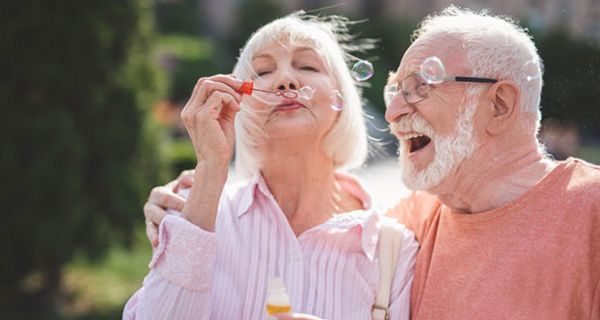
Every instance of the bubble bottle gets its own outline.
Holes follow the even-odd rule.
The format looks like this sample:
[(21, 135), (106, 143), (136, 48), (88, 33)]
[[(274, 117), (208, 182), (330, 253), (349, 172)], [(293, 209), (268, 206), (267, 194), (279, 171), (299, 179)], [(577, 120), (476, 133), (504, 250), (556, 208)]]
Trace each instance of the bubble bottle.
[(277, 277), (269, 280), (268, 285), (267, 292), (266, 305), (266, 309), (269, 316), (276, 314), (288, 314), (292, 312), (289, 296), (287, 294), (281, 278)]

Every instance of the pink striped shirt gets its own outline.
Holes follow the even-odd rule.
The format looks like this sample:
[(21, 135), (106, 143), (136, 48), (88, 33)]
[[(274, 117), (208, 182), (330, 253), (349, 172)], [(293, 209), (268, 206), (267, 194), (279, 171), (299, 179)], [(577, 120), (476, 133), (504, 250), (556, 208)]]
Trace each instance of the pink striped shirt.
[[(268, 279), (275, 277), (282, 277), (291, 301), (293, 311), (315, 315), (327, 319), (369, 319), (378, 286), (379, 273), (377, 246), (380, 224), (385, 218), (369, 209), (370, 198), (354, 178), (342, 174), (337, 177), (342, 186), (362, 200), (365, 209), (338, 215), (296, 237), (261, 175), (257, 175), (240, 187), (226, 188), (221, 199), (214, 233), (208, 232), (175, 215), (166, 216), (159, 228), (160, 243), (150, 264), (151, 270), (144, 280), (143, 287), (132, 296), (124, 308), (123, 319), (266, 319), (265, 303)], [(411, 231), (404, 229), (402, 246), (391, 291), (390, 319), (409, 319), (409, 299), (416, 253), (418, 246)]]

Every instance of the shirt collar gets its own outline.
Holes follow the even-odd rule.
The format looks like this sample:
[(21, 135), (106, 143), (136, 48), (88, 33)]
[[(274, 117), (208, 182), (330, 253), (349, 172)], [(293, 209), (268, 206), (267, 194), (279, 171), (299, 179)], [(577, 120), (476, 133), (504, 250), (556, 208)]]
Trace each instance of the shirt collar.
[[(265, 188), (268, 192), (268, 188), (266, 188), (266, 184), (263, 179), (261, 173), (257, 172), (246, 182), (241, 187), (241, 189), (238, 195), (239, 197), (239, 201), (235, 201), (235, 203), (238, 203), (237, 214), (238, 218), (242, 216), (248, 212), (255, 199), (255, 194), (260, 191), (264, 194)], [(264, 187), (260, 187), (260, 185), (264, 185)], [(267, 193), (270, 195), (270, 192)]]
[[(238, 217), (240, 217), (249, 211), (249, 209), (254, 201), (256, 192), (260, 192), (267, 197), (273, 199), (273, 197), (261, 173), (258, 170), (249, 180), (241, 185), (237, 184), (241, 189), (238, 195), (239, 196)], [(335, 177), (340, 184), (354, 196), (362, 202), (364, 211), (372, 208), (372, 199), (370, 195), (356, 176), (346, 173), (336, 172)]]
[(346, 213), (336, 215), (324, 223), (308, 231), (307, 233), (312, 231), (338, 229), (344, 230), (357, 229), (360, 233), (360, 242), (361, 248), (366, 257), (371, 261), (375, 260), (380, 227), (383, 219), (381, 215), (374, 210), (370, 209), (368, 210), (358, 210)]
[[(380, 226), (382, 220), (380, 214), (371, 209), (372, 200), (370, 196), (356, 177), (346, 173), (336, 172), (336, 178), (340, 184), (363, 203), (363, 210), (359, 210), (336, 215), (324, 223), (307, 232), (331, 228), (342, 229), (360, 228), (361, 247), (367, 258), (372, 262), (375, 258)], [(261, 173), (257, 172), (241, 186), (241, 190), (237, 195), (239, 198), (237, 210), (237, 217), (241, 217), (247, 213), (259, 194), (275, 201)]]

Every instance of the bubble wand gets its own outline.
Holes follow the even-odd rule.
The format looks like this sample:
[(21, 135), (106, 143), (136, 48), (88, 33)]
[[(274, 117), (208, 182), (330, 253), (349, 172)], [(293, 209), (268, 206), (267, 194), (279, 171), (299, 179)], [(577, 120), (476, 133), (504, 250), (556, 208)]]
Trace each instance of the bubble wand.
[(255, 91), (274, 95), (278, 97), (281, 97), (294, 100), (299, 98), (303, 99), (308, 100), (312, 99), (314, 95), (315, 89), (309, 86), (305, 86), (297, 90), (280, 90), (274, 91), (259, 89), (255, 88), (253, 81), (246, 81), (242, 83), (242, 85), (237, 91), (238, 93), (243, 94), (251, 95)]

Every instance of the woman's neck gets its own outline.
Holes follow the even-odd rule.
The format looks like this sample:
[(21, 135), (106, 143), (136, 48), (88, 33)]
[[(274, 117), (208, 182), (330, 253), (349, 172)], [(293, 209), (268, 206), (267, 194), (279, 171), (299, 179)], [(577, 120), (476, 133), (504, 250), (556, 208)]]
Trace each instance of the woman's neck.
[(362, 208), (361, 202), (342, 188), (335, 178), (335, 168), (332, 161), (321, 151), (311, 146), (302, 146), (302, 150), (289, 150), (289, 146), (285, 146), (287, 150), (279, 150), (275, 148), (270, 148), (264, 153), (262, 174), (270, 190), (286, 217), (295, 234), (298, 235), (305, 231), (330, 219), (334, 213), (344, 212)]

